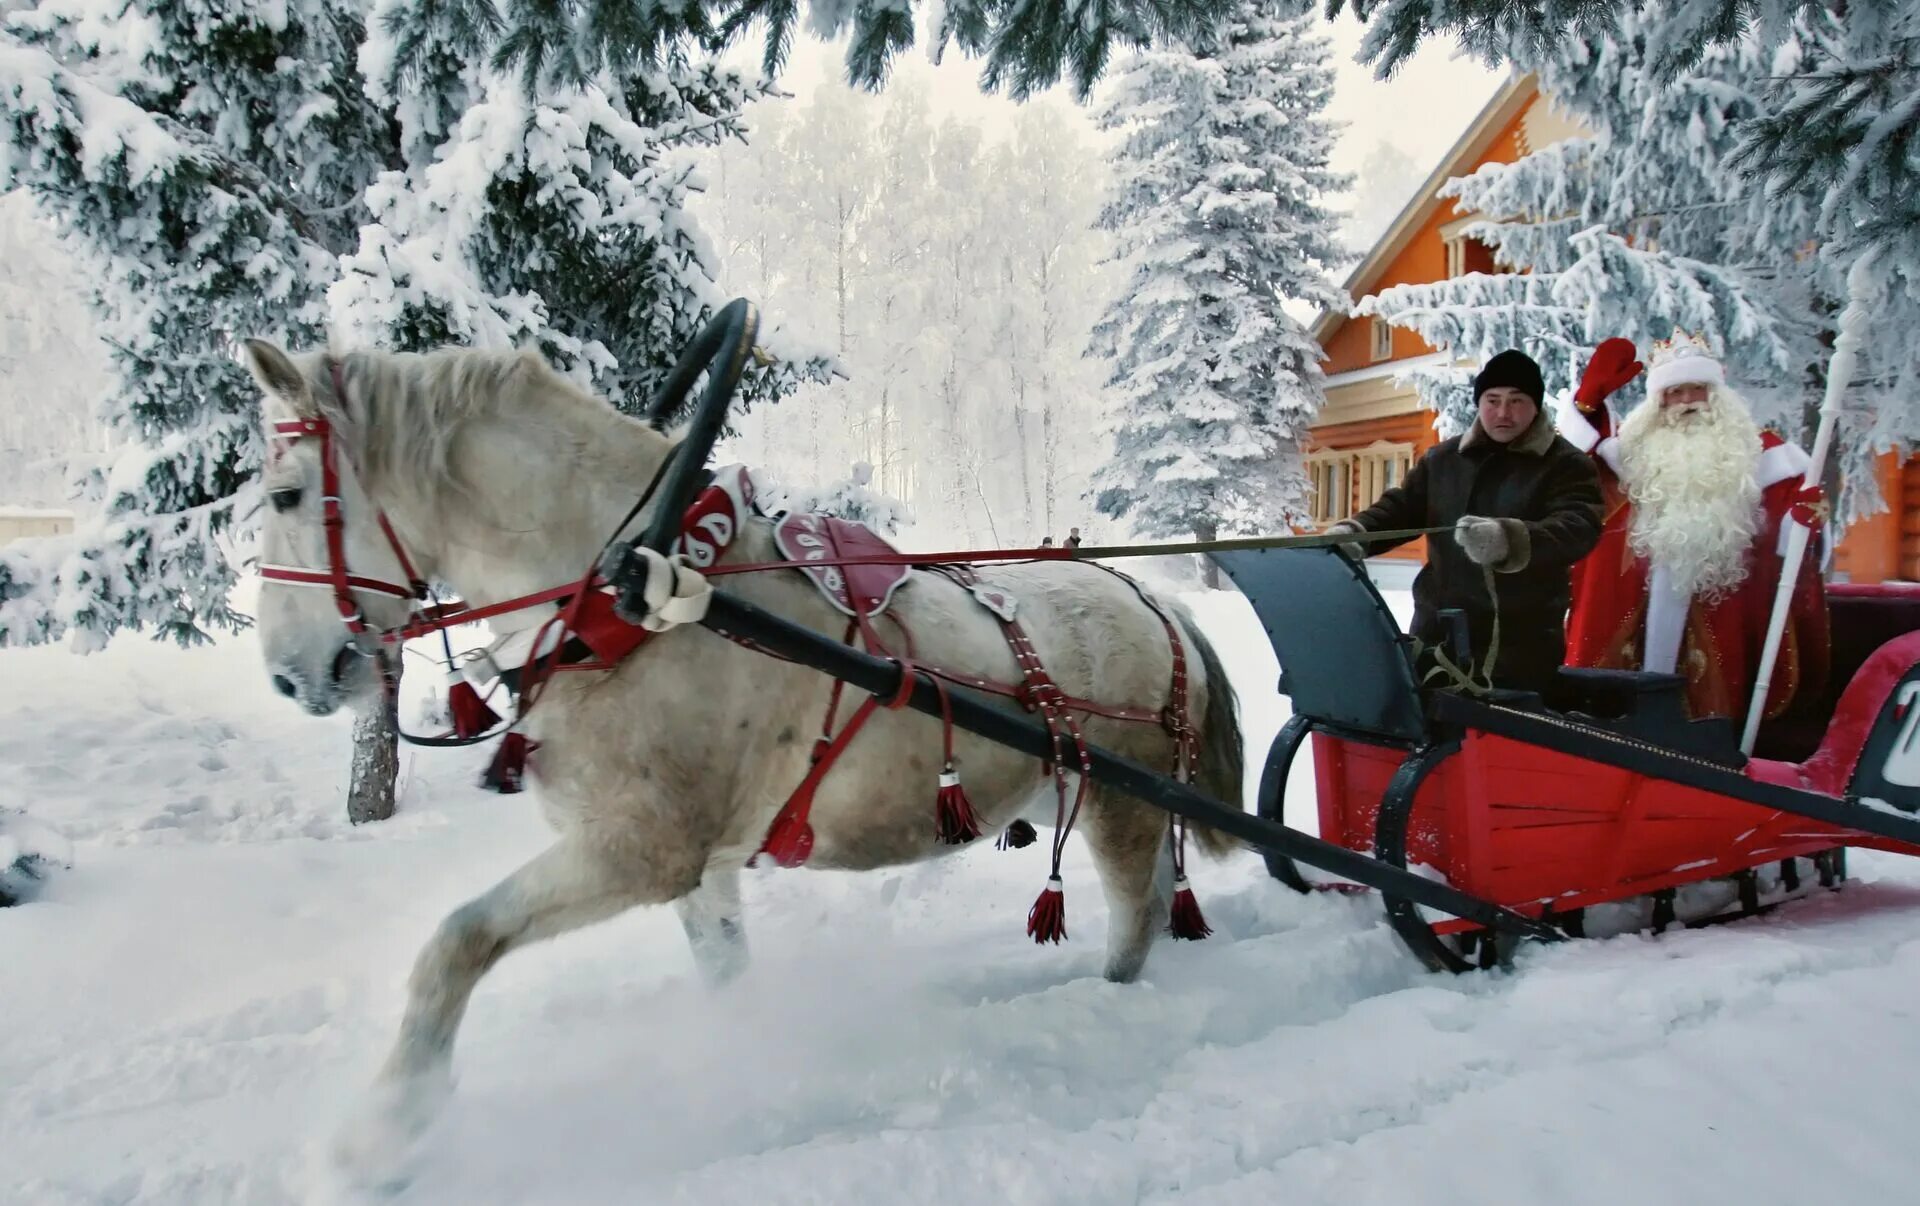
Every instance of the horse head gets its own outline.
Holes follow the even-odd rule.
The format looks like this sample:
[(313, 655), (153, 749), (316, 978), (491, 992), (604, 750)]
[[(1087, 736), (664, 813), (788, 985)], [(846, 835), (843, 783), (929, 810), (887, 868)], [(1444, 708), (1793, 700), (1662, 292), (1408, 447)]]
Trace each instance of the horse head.
[(260, 542), (262, 586), (256, 621), (267, 668), (276, 690), (321, 717), (381, 689), (379, 632), (403, 625), (413, 611), (412, 568), (367, 493), (358, 467), (358, 431), (338, 360), (319, 352), (291, 355), (271, 342), (245, 340), (245, 360), (261, 390), (268, 446), (263, 482), (266, 500)]

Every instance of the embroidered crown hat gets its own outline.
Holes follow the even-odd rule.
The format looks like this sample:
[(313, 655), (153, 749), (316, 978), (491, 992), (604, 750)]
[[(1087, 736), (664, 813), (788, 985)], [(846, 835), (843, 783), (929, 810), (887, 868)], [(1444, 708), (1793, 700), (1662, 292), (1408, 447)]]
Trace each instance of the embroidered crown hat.
[(1724, 369), (1705, 341), (1699, 337), (1676, 328), (1668, 340), (1655, 341), (1652, 347), (1646, 385), (1648, 398), (1658, 400), (1666, 389), (1677, 385), (1700, 384), (1717, 387), (1725, 384)]

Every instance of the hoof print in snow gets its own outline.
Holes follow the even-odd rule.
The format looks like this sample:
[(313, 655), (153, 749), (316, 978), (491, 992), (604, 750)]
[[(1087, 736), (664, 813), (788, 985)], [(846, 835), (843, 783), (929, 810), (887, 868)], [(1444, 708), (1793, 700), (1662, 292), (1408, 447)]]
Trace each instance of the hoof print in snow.
[(71, 849), (65, 840), (52, 830), (32, 821), (19, 812), (0, 812), (0, 908), (29, 902), (40, 894), (49, 878), (57, 871), (70, 868), (72, 863)]

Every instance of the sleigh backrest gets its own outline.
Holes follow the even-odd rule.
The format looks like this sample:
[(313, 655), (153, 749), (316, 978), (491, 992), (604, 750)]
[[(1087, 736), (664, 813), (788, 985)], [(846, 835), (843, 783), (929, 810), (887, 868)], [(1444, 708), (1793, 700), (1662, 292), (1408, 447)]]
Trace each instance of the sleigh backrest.
[(1413, 671), (1410, 643), (1364, 569), (1331, 547), (1227, 551), (1213, 557), (1250, 601), (1275, 650), (1282, 671), (1280, 690), (1291, 697), (1294, 713), (1337, 727), (1406, 742), (1422, 740), (1426, 726)]

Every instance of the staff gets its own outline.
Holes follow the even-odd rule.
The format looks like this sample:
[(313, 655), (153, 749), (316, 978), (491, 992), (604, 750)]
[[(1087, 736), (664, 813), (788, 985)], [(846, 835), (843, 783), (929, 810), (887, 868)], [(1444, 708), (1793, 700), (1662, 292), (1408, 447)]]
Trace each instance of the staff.
[[(1832, 356), (1810, 464), (1803, 477), (1803, 489), (1819, 486), (1830, 451), (1841, 396), (1852, 380), (1859, 345), (1868, 319), (1868, 301), (1874, 289), (1870, 276), (1871, 253), (1859, 257), (1848, 273), (1848, 302), (1843, 312)], [(1796, 512), (1793, 519), (1757, 675), (1755, 689), (1741, 743), (1742, 752), (1751, 756), (1765, 711), (1770, 685), (1795, 587), (1811, 536), (1811, 528)]]

